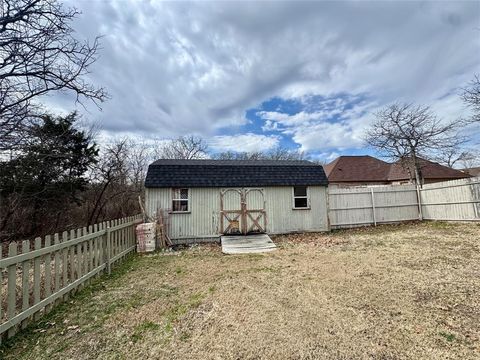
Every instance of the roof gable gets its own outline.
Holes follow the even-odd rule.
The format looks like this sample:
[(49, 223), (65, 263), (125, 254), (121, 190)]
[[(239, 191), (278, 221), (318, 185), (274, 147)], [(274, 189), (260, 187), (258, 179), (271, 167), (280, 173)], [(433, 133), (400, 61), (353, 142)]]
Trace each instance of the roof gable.
[(162, 159), (156, 161), (149, 166), (144, 186), (149, 188), (160, 187), (249, 187), (272, 186), (298, 186), (319, 185), (326, 186), (328, 181), (322, 166), (308, 161), (272, 160), (174, 160)]
[(325, 166), (329, 181), (332, 182), (346, 182), (369, 181), (387, 181), (388, 174), (390, 170), (390, 164), (376, 158), (367, 155), (365, 156), (341, 156)]

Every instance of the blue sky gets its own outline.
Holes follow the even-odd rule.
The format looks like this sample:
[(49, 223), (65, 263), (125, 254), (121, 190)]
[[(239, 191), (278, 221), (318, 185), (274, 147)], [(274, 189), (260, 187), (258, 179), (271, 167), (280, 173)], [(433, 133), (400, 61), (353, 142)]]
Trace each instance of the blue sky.
[[(449, 120), (469, 115), (459, 96), (461, 90), (480, 70), (480, 1), (395, 1), (313, 2), (265, 1), (173, 2), (120, 0), (69, 1), (65, 4), (77, 6), (82, 12), (74, 24), (78, 38), (91, 39), (102, 34), (100, 57), (90, 70), (89, 81), (107, 89), (112, 98), (100, 110), (87, 103), (86, 110), (65, 93), (47, 98), (48, 107), (58, 111), (70, 111), (76, 108), (99, 127), (102, 139), (130, 136), (140, 139), (163, 139), (189, 134), (200, 135), (207, 140), (212, 151), (266, 151), (280, 145), (307, 152), (314, 159), (329, 160), (340, 154), (372, 153), (362, 143), (362, 135), (373, 119), (374, 112), (395, 100), (429, 105), (442, 118)], [(476, 142), (480, 142), (479, 126), (469, 129)]]

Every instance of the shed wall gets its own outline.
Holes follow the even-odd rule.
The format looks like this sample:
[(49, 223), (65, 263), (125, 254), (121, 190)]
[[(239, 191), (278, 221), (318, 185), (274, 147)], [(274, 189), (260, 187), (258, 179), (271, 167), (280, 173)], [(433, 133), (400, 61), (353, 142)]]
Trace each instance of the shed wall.
[[(265, 206), (267, 217), (267, 233), (282, 233), (308, 231), (328, 231), (327, 210), (327, 202), (326, 198), (327, 188), (322, 186), (309, 186), (310, 210), (293, 210), (292, 186), (287, 186), (283, 187), (265, 187)], [(169, 232), (172, 239), (187, 239), (219, 237), (220, 205), (220, 188), (190, 188), (189, 213), (170, 213), (170, 228)], [(152, 217), (156, 215), (157, 209), (171, 209), (171, 188), (146, 188), (145, 198), (147, 215)], [(260, 203), (256, 193), (252, 199), (255, 204)]]

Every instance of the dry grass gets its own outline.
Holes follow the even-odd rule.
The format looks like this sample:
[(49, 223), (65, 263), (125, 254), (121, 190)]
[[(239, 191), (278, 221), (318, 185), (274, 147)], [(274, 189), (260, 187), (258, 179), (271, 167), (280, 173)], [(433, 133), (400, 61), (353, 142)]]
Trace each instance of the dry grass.
[(112, 278), (99, 280), (80, 294), (72, 303), (62, 306), (38, 326), (19, 336), (2, 349), (4, 359), (318, 359), (376, 358), (381, 359), (431, 358), (436, 359), (472, 359), (480, 357), (480, 226), (471, 224), (424, 223), (343, 231), (330, 234), (293, 235), (277, 237), (278, 251), (262, 255), (223, 256), (218, 246), (200, 246), (172, 253), (137, 257), (120, 268)]

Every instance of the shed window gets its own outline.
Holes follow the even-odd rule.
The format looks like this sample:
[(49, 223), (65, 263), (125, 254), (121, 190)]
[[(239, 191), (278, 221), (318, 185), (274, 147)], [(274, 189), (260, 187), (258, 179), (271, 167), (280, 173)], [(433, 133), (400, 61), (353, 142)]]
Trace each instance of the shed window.
[(175, 188), (177, 189), (173, 189), (172, 202), (172, 211), (175, 212), (188, 212), (189, 210), (189, 189), (187, 188)]
[(308, 190), (306, 186), (295, 186), (293, 189), (293, 193), (294, 209), (308, 209), (309, 207), (308, 194)]

